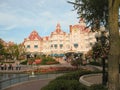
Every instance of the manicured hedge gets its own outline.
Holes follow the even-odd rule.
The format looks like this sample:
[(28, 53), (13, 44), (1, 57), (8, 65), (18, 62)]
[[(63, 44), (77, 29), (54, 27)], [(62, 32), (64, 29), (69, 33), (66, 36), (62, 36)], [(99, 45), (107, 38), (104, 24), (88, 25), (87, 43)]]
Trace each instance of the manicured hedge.
[[(59, 64), (59, 62), (58, 62), (53, 58), (49, 56), (41, 56), (37, 59), (41, 59), (42, 60), (40, 64), (41, 65), (46, 65)], [(26, 65), (28, 63), (31, 65), (35, 60), (37, 58), (32, 58), (28, 60), (23, 60), (25, 61), (21, 62), (21, 64)]]
[(81, 69), (81, 70), (73, 72), (68, 73), (63, 75), (63, 76), (55, 78), (57, 79), (55, 80), (61, 80), (59, 79), (68, 80), (78, 80), (79, 81), (80, 76), (84, 75), (85, 74), (89, 74), (93, 72), (89, 71), (86, 71)]
[(40, 90), (79, 90), (81, 88), (83, 90), (87, 90), (86, 87), (82, 86), (77, 80), (64, 80), (60, 79), (62, 80), (55, 80), (53, 83), (53, 81), (45, 87)]
[(97, 66), (101, 66), (102, 64), (98, 62), (90, 62), (89, 64)]
[(19, 64), (26, 65), (28, 61), (26, 60), (23, 61)]
[(54, 64), (58, 64), (60, 62), (54, 61), (56, 60), (49, 56), (47, 57), (41, 57), (42, 61), (40, 64), (43, 65), (47, 65)]
[(88, 90), (109, 90), (106, 88), (102, 85), (95, 85), (91, 86)]
[(85, 75), (83, 74), (97, 73), (97, 72), (86, 71), (84, 70), (79, 70), (81, 71), (77, 71), (65, 74), (62, 76), (58, 77), (52, 81), (46, 86), (41, 89), (42, 90), (108, 90), (101, 85), (94, 85), (90, 87), (88, 87), (80, 83), (79, 80), (80, 76)]

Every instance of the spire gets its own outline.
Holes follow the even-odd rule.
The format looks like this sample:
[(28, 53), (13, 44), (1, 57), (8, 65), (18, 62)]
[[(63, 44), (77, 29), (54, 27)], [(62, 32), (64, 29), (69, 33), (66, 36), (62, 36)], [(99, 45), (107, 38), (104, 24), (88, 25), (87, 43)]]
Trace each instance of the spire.
[(56, 29), (59, 29), (57, 30), (61, 29), (60, 23), (57, 23)]
[(65, 34), (67, 33), (63, 32), (59, 23), (57, 23), (55, 31), (51, 33), (52, 35), (55, 34)]
[(57, 34), (58, 33), (61, 31), (61, 27), (59, 23), (57, 23), (56, 30)]

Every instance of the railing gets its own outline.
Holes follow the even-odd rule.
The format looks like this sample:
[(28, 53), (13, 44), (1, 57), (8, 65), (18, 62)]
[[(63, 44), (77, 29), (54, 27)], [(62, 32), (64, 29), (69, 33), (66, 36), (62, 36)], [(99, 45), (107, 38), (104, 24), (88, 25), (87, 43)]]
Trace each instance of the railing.
[(0, 90), (3, 90), (7, 88), (12, 86), (13, 85), (23, 82), (33, 80), (38, 80), (43, 79), (54, 78), (58, 76), (63, 75), (59, 73), (57, 74), (58, 73), (54, 74), (38, 74), (33, 76), (31, 75), (27, 75), (29, 74), (20, 76), (19, 75), (18, 73), (17, 77), (13, 77), (8, 79), (2, 80), (0, 82)]
[(2, 80), (0, 82), (0, 90), (6, 89), (5, 88), (15, 84), (18, 83), (25, 81), (28, 81), (29, 79), (29, 75), (25, 75), (21, 76), (18, 75), (17, 77), (13, 77), (8, 79)]

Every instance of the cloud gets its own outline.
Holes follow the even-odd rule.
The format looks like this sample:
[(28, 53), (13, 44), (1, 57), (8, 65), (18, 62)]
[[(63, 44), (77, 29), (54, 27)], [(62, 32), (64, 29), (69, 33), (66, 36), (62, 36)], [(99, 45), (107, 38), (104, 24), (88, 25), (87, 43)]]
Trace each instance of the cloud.
[(18, 26), (14, 25), (11, 25), (13, 26), (5, 26), (1, 28), (0, 27), (0, 32), (1, 30), (4, 31), (8, 30), (6, 31), (14, 29)]
[(1, 8), (7, 7), (7, 3), (1, 3), (0, 5), (0, 9)]
[[(14, 2), (10, 3), (10, 1), (8, 5), (7, 6), (7, 2), (2, 5), (3, 7), (7, 7), (6, 6), (13, 8), (11, 9), (6, 12), (0, 12), (0, 17), (1, 15), (0, 21), (0, 25), (12, 25), (17, 24), (17, 26), (22, 26), (20, 27), (29, 26), (39, 26), (37, 25), (45, 26), (44, 23), (50, 23), (48, 24), (53, 25), (53, 23), (55, 23), (59, 21), (60, 22), (66, 22), (73, 21), (73, 18), (75, 14), (70, 11), (63, 11), (67, 9), (61, 5), (67, 5), (67, 2), (64, 0), (60, 0), (58, 4), (58, 1), (59, 0), (51, 0), (53, 1), (43, 0), (45, 1), (37, 0), (30, 0), (30, 2), (27, 2), (24, 0), (21, 1), (23, 2), (16, 2), (16, 4), (20, 3), (18, 4), (20, 5), (16, 5), (12, 3)], [(25, 4), (21, 5), (24, 1)], [(11, 0), (13, 1), (15, 0)], [(55, 3), (56, 1), (57, 3)], [(54, 4), (53, 2), (54, 1)], [(26, 6), (27, 5), (29, 6)]]
[[(0, 30), (3, 30), (9, 33), (8, 38), (8, 40), (10, 36), (11, 38), (10, 33), (10, 32), (14, 32), (16, 30), (19, 34), (21, 30), (21, 28), (25, 30), (23, 31), (31, 32), (32, 29), (38, 29), (38, 30), (40, 34), (42, 33), (46, 35), (47, 32), (47, 34), (55, 30), (57, 22), (58, 24), (58, 21), (61, 25), (62, 30), (67, 31), (69, 30), (69, 26), (70, 24), (74, 24), (78, 22), (77, 17), (77, 16), (76, 12), (70, 11), (73, 9), (72, 5), (68, 4), (67, 1), (68, 0), (28, 0), (30, 1), (24, 0), (0, 0)], [(0, 32), (0, 33), (3, 37), (5, 34), (1, 31)], [(14, 35), (13, 37), (15, 37)], [(23, 37), (22, 35), (21, 37)]]

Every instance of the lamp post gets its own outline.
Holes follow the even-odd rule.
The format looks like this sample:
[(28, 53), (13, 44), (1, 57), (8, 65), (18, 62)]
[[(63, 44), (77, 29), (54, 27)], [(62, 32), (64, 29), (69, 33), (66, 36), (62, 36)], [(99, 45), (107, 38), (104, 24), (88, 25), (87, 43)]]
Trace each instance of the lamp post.
[(106, 62), (105, 61), (107, 57), (107, 52), (109, 52), (105, 50), (108, 50), (106, 48), (108, 47), (107, 42), (107, 37), (105, 35), (105, 31), (101, 31), (101, 34), (98, 34), (97, 32), (96, 37), (97, 42), (100, 42), (101, 44), (102, 49), (101, 47), (101, 52), (102, 66), (102, 85), (106, 86), (107, 82), (107, 79), (108, 75), (106, 71)]
[(105, 69), (106, 67), (105, 61), (107, 57), (107, 55), (105, 54), (107, 54), (105, 50), (105, 48), (108, 48), (106, 47), (107, 37), (103, 34), (106, 32), (102, 32), (102, 34), (100, 38), (102, 46), (102, 61), (103, 67), (103, 71), (102, 84), (106, 86), (107, 82), (108, 75)]

